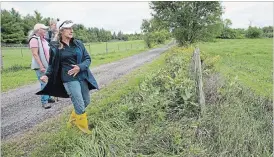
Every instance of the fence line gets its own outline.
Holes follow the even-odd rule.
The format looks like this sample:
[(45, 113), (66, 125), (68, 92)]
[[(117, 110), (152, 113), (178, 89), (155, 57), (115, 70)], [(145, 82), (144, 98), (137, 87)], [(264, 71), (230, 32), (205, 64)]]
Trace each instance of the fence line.
[(29, 47), (28, 44), (9, 44), (1, 43), (1, 47), (8, 48), (19, 48), (23, 47), (24, 48), (28, 48)]
[[(100, 44), (96, 43), (88, 43), (84, 44), (86, 48), (90, 55), (96, 55), (112, 53), (119, 52), (125, 52), (129, 50), (138, 50), (142, 49), (147, 48), (147, 45), (142, 43), (136, 42), (138, 43), (134, 43), (128, 42), (130, 43), (124, 42), (113, 43), (109, 42), (104, 42)], [(31, 54), (31, 50), (27, 47), (23, 47), (22, 45), (18, 44), (14, 44), (4, 45), (8, 47), (3, 47), (3, 43), (1, 48), (0, 65), (0, 69), (4, 69), (7, 64), (10, 65), (10, 64), (14, 65), (17, 64), (21, 65), (21, 61), (25, 63), (25, 57), (30, 58)], [(23, 59), (19, 62), (13, 61), (11, 63), (8, 56), (17, 57), (20, 61), (21, 57)]]
[[(122, 50), (120, 51), (124, 51), (128, 50), (133, 49), (148, 48), (146, 44), (142, 45), (144, 44), (137, 43), (139, 44), (127, 43), (117, 43), (117, 46), (108, 46), (110, 45), (108, 44), (112, 42), (105, 42), (102, 44), (105, 44), (105, 48), (101, 50), (104, 51), (106, 53), (112, 52), (116, 52), (116, 50), (118, 51)], [(87, 43), (89, 44), (84, 44), (86, 48), (87, 47), (89, 52), (91, 53), (92, 51), (91, 47), (93, 44), (91, 43)], [(122, 48), (123, 47), (125, 48)]]

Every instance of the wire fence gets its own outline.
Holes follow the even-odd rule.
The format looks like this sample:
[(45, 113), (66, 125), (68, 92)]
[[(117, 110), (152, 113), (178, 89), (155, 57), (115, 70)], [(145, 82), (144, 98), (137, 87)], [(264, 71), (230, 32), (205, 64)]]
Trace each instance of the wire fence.
[[(1, 56), (2, 56), (0, 61), (1, 63), (1, 69), (19, 65), (22, 66), (29, 66), (29, 65), (31, 61), (31, 55), (32, 57), (31, 51), (28, 45), (26, 44), (1, 44)], [(118, 52), (126, 52), (130, 51), (146, 49), (148, 48), (144, 41), (129, 41), (125, 42), (108, 42), (92, 43), (88, 43), (84, 44), (87, 50), (91, 56), (102, 55)]]
[[(115, 52), (131, 50), (136, 49), (143, 49), (148, 48), (146, 44), (138, 42), (139, 43), (133, 43), (135, 42), (130, 43), (126, 42), (119, 42), (121, 43), (115, 42), (116, 43), (108, 42), (103, 42), (99, 43), (87, 43), (83, 45), (86, 47), (87, 51), (94, 55), (95, 54), (99, 54), (111, 52)], [(1, 51), (4, 52), (15, 51), (23, 57), (26, 50), (30, 52), (30, 49), (28, 44), (3, 44), (2, 42), (1, 47)], [(27, 55), (25, 55), (25, 56), (29, 56)]]
[(28, 48), (28, 44), (11, 44), (1, 43), (1, 47), (4, 48), (19, 48), (23, 47)]

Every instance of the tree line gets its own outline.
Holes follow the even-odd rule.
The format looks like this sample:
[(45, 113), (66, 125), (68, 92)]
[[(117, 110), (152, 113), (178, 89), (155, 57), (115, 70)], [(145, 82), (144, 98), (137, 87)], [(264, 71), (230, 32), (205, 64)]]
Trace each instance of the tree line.
[[(17, 44), (21, 43), (25, 44), (29, 42), (27, 40), (28, 32), (33, 29), (33, 26), (37, 23), (42, 23), (48, 26), (49, 26), (50, 17), (43, 17), (38, 11), (34, 11), (34, 14), (32, 15), (29, 14), (25, 16), (23, 16), (17, 11), (13, 8), (10, 10), (1, 10), (1, 41), (2, 43), (11, 44)], [(121, 31), (117, 32), (112, 32), (103, 28), (91, 27), (86, 27), (82, 24), (76, 24), (74, 29), (75, 37), (83, 41), (84, 42), (104, 42), (112, 40), (125, 40), (123, 41), (132, 40), (141, 40), (143, 39), (143, 35), (139, 33), (129, 34), (125, 34)]]
[(220, 34), (216, 37), (218, 38), (225, 39), (235, 39), (252, 38), (273, 38), (273, 26), (266, 26), (261, 28), (250, 25), (247, 29), (239, 28), (231, 28), (232, 23), (230, 19), (226, 19), (224, 20), (223, 21), (222, 30)]
[(145, 40), (149, 46), (152, 43), (158, 42), (162, 39), (169, 36), (173, 36), (180, 45), (188, 45), (196, 42), (203, 41), (211, 41), (217, 38), (226, 39), (254, 38), (263, 38), (261, 37), (269, 38), (273, 38), (273, 26), (269, 26), (261, 28), (252, 26), (251, 25), (246, 29), (237, 29), (231, 28), (232, 22), (228, 19), (222, 19), (223, 11), (223, 7), (220, 2), (216, 1), (154, 1), (149, 3), (150, 10), (153, 10), (152, 15), (152, 19), (148, 20), (143, 20), (141, 28), (145, 35)]
[[(174, 37), (180, 45), (186, 45), (201, 41), (210, 41), (217, 38), (226, 39), (257, 38), (265, 37), (268, 38), (273, 38), (273, 26), (269, 26), (261, 28), (249, 25), (248, 29), (237, 28), (231, 28), (232, 22), (228, 19), (222, 19), (223, 9), (221, 2), (215, 1), (154, 1), (149, 3), (149, 7), (153, 10), (151, 19), (144, 19), (141, 25), (142, 33), (126, 34), (120, 31), (111, 33), (112, 32), (103, 28), (91, 27), (88, 28), (81, 24), (76, 24), (74, 31), (75, 33), (75, 37), (85, 42), (104, 42), (112, 40), (140, 40), (144, 39), (148, 46), (151, 47), (156, 44), (161, 44), (171, 37)], [(49, 17), (43, 17), (38, 11), (34, 11), (34, 15), (29, 15), (23, 16), (18, 12), (12, 8), (11, 10), (1, 10), (1, 43), (27, 43), (27, 34), (37, 22), (46, 24), (44, 25), (49, 25)]]

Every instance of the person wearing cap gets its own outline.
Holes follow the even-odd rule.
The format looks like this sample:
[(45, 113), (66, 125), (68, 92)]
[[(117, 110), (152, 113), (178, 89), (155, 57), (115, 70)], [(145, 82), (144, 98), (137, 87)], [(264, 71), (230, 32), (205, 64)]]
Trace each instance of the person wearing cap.
[[(48, 67), (49, 57), (49, 47), (48, 43), (45, 39), (44, 37), (48, 28), (48, 27), (43, 24), (39, 23), (37, 23), (34, 27), (34, 29), (29, 32), (28, 40), (29, 42), (29, 46), (31, 50), (32, 54), (32, 58), (31, 69), (34, 70), (35, 70), (36, 74), (41, 86), (41, 88), (42, 90), (45, 86), (47, 84), (40, 80), (40, 78), (46, 71)], [(41, 101), (42, 107), (46, 109), (51, 108), (51, 105), (48, 103), (54, 103), (55, 101), (53, 98), (48, 95), (41, 95)]]
[(49, 67), (45, 75), (41, 77), (41, 81), (47, 82), (45, 88), (35, 94), (41, 95), (42, 94), (46, 94), (58, 97), (66, 98), (70, 97), (73, 104), (74, 108), (70, 116), (68, 123), (68, 127), (75, 125), (82, 131), (85, 133), (90, 134), (91, 132), (88, 127), (87, 115), (85, 111), (87, 106), (90, 104), (90, 96), (89, 91), (93, 89), (99, 89), (97, 82), (91, 72), (89, 68), (91, 62), (91, 58), (89, 54), (81, 41), (73, 38), (73, 25), (74, 25), (72, 21), (65, 21), (59, 25), (58, 41), (50, 43), (50, 56)]

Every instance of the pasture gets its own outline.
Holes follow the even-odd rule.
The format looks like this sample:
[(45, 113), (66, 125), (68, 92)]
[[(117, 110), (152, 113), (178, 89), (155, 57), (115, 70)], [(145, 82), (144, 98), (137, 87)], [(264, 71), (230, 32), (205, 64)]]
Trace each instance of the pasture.
[(226, 40), (218, 40), (215, 42), (207, 42), (198, 44), (202, 54), (207, 56), (214, 57), (219, 56), (219, 60), (216, 65), (217, 68), (220, 73), (227, 77), (232, 78), (237, 80), (245, 86), (250, 87), (250, 89), (260, 95), (265, 96), (272, 98), (273, 78), (273, 39), (230, 39)]
[[(130, 50), (138, 50), (147, 48), (143, 40), (134, 40), (136, 41), (116, 42), (110, 42), (90, 43), (86, 43), (85, 46), (87, 50), (91, 56), (102, 55), (109, 53), (118, 52), (126, 52)], [(30, 67), (31, 57), (31, 50), (27, 47), (2, 47), (1, 50), (2, 50), (3, 60), (3, 68), (6, 69), (18, 66), (26, 67)]]
[[(37, 81), (36, 75), (34, 71), (30, 69), (31, 57), (31, 52), (29, 48), (2, 48), (3, 59), (3, 63), (2, 78), (2, 92), (11, 89), (24, 85), (32, 83)], [(143, 52), (148, 49), (145, 44), (144, 40), (138, 40), (134, 41), (119, 42), (99, 43), (93, 43), (85, 44), (86, 49), (90, 54), (92, 58), (92, 62), (91, 67), (97, 66), (103, 64), (112, 62), (127, 57), (131, 56), (135, 54)], [(156, 46), (162, 46), (161, 44)], [(106, 52), (106, 47), (108, 48)]]

